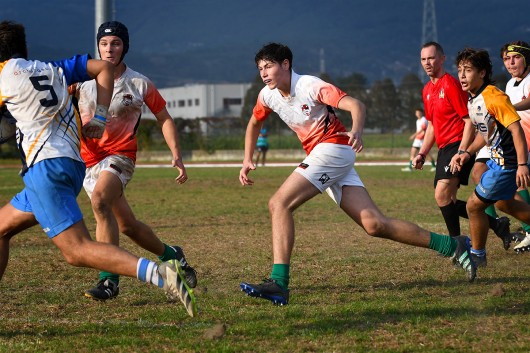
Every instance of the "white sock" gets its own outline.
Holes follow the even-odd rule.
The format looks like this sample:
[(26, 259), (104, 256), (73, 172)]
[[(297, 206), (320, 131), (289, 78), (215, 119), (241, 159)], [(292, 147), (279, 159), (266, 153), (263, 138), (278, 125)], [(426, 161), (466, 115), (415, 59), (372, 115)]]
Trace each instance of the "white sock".
[(148, 260), (144, 258), (139, 258), (137, 265), (137, 278), (142, 281), (147, 283), (151, 283), (161, 288), (164, 286), (164, 281), (159, 275), (158, 266), (155, 262)]

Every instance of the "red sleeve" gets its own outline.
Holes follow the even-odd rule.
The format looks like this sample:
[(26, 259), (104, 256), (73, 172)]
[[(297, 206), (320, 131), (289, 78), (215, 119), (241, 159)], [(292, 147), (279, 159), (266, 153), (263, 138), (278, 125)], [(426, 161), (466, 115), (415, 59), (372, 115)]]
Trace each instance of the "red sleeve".
[(153, 114), (155, 115), (162, 111), (166, 105), (166, 102), (152, 82), (149, 82), (148, 85), (147, 92), (144, 98), (144, 102)]
[(272, 109), (271, 109), (265, 105), (262, 101), (262, 94), (260, 93), (257, 99), (256, 105), (253, 109), (253, 115), (258, 119), (256, 120), (261, 121), (265, 120), (272, 111)]
[(324, 82), (324, 84), (320, 85), (317, 90), (317, 100), (325, 104), (329, 105), (333, 107), (338, 107), (338, 103), (343, 97), (347, 95), (347, 94), (338, 88), (333, 85)]

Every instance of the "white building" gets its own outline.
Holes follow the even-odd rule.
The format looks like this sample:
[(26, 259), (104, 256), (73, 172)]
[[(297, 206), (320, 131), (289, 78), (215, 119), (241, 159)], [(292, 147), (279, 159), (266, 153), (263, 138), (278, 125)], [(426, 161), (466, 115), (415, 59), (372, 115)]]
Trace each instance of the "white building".
[[(244, 97), (251, 84), (200, 84), (188, 85), (180, 87), (164, 88), (158, 90), (167, 103), (166, 106), (170, 115), (174, 118), (192, 119), (201, 118), (214, 118), (239, 117), (244, 103)], [(142, 111), (142, 119), (154, 119), (154, 116), (144, 104)]]

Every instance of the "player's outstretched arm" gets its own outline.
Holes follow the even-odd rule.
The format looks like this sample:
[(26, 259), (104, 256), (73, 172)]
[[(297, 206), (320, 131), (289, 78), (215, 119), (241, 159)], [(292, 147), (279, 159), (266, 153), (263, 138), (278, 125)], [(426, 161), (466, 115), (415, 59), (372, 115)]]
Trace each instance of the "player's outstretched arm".
[(243, 165), (240, 171), (239, 179), (242, 185), (251, 185), (255, 182), (248, 178), (248, 174), (251, 170), (255, 170), (256, 168), (253, 162), (253, 158), (255, 146), (261, 129), (263, 124), (263, 121), (258, 121), (256, 117), (252, 115), (247, 126), (245, 137), (245, 145)]
[(106, 61), (91, 59), (87, 61), (87, 71), (88, 75), (96, 80), (97, 98), (97, 103), (95, 115), (90, 121), (83, 126), (82, 131), (85, 136), (91, 138), (101, 138), (105, 129), (107, 113), (112, 97), (114, 81), (114, 65)]
[(166, 142), (172, 153), (172, 167), (177, 168), (179, 174), (175, 180), (178, 184), (184, 184), (188, 179), (186, 169), (183, 163), (182, 158), (179, 140), (178, 132), (175, 124), (172, 118), (166, 108), (154, 115), (161, 126), (162, 133)]

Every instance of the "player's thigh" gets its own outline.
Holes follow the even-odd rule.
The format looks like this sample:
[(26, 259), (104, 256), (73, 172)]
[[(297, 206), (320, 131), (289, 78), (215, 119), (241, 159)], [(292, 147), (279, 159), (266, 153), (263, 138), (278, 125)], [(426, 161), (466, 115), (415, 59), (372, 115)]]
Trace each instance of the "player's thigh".
[(342, 198), (340, 206), (343, 211), (358, 224), (366, 228), (369, 222), (372, 222), (382, 220), (384, 216), (372, 200), (366, 188), (359, 186), (344, 186), (342, 189)]
[(70, 259), (78, 257), (82, 253), (84, 253), (90, 257), (89, 251), (87, 251), (87, 245), (89, 245), (91, 241), (90, 235), (86, 226), (83, 220), (81, 220), (55, 236), (51, 238), (52, 242), (59, 248), (65, 258), (70, 262)]
[(93, 203), (103, 203), (109, 205), (113, 205), (123, 194), (123, 185), (119, 177), (113, 173), (106, 171), (102, 171), (100, 174), (93, 191), (92, 196)]
[(0, 208), (0, 237), (7, 236), (11, 236), (16, 234), (19, 232), (38, 224), (32, 212), (24, 212), (17, 209), (9, 203)]
[(286, 207), (293, 210), (307, 201), (321, 193), (313, 184), (302, 175), (294, 171), (284, 182), (272, 197), (269, 202), (269, 208), (274, 208), (278, 206)]
[(479, 183), (482, 176), (487, 170), (488, 168), (484, 160), (482, 159), (476, 159), (475, 163), (472, 170), (472, 178), (474, 183), (477, 184)]

